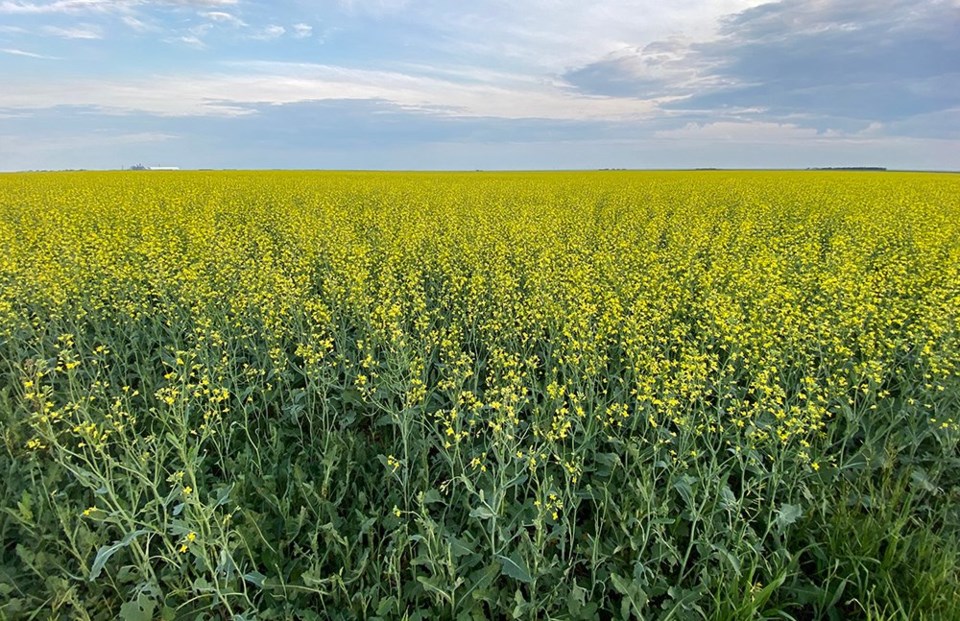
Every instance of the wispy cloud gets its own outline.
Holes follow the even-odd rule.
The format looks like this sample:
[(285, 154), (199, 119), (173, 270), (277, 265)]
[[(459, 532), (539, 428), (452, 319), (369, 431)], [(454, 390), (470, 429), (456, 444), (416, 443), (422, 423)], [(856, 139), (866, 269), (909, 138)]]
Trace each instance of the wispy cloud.
[(691, 141), (719, 143), (752, 144), (762, 143), (771, 144), (813, 140), (834, 141), (839, 135), (835, 132), (826, 132), (822, 133), (810, 128), (805, 128), (792, 124), (761, 122), (742, 122), (720, 121), (722, 122), (689, 123), (680, 128), (654, 131), (652, 137), (662, 140)]
[(46, 26), (41, 30), (46, 34), (67, 39), (97, 40), (103, 38), (102, 30), (97, 26), (90, 24), (81, 24), (74, 27), (68, 27)]
[(268, 41), (276, 39), (283, 36), (286, 32), (286, 30), (283, 26), (277, 25), (270, 25), (250, 36), (252, 39)]
[(156, 26), (150, 24), (130, 14), (121, 16), (121, 21), (136, 32), (141, 33), (158, 30)]
[(15, 14), (44, 14), (67, 13), (86, 11), (108, 11), (128, 3), (115, 0), (59, 0), (52, 2), (40, 3), (11, 0), (4, 0), (0, 5), (0, 13)]
[(206, 46), (204, 42), (201, 38), (196, 35), (184, 35), (177, 38), (176, 40), (180, 42), (196, 49), (204, 49)]
[(156, 0), (156, 4), (164, 4), (181, 6), (195, 8), (200, 8), (225, 7), (237, 5), (240, 0)]
[(766, 0), (717, 0), (713, 1), (683, 0), (665, 3), (648, 0), (610, 0), (603, 2), (583, 2), (579, 0), (528, 0), (524, 2), (506, 3), (493, 0), (478, 0), (471, 10), (464, 11), (458, 5), (446, 4), (420, 10), (420, 3), (411, 3), (406, 9), (405, 17), (434, 25), (431, 36), (417, 44), (432, 47), (448, 55), (471, 56), (493, 65), (506, 63), (544, 74), (558, 75), (572, 67), (578, 67), (619, 50), (676, 35), (702, 40), (715, 34), (718, 20), (724, 15), (762, 4)]
[(338, 0), (338, 4), (347, 11), (358, 12), (380, 15), (392, 13), (403, 10), (410, 4), (408, 0)]
[[(44, 108), (63, 104), (95, 106), (104, 110), (140, 111), (164, 115), (233, 115), (249, 113), (251, 104), (260, 103), (280, 104), (333, 99), (382, 100), (413, 110), (428, 110), (443, 116), (567, 119), (628, 119), (647, 118), (656, 112), (658, 102), (624, 98), (601, 98), (579, 95), (548, 83), (519, 81), (508, 86), (477, 77), (464, 81), (421, 76), (396, 71), (368, 70), (304, 63), (249, 62), (224, 65), (229, 72), (189, 75), (154, 75), (135, 80), (66, 80), (59, 85), (52, 85), (46, 80), (23, 81), (16, 90), (0, 92), (0, 108)], [(64, 101), (63, 92), (71, 93), (69, 100)]]
[(50, 14), (65, 13), (126, 11), (136, 7), (148, 5), (178, 7), (197, 9), (235, 6), (239, 0), (55, 0), (51, 2), (33, 2), (22, 0), (3, 0), (0, 4), (0, 13), (13, 14)]
[(191, 27), (187, 29), (171, 39), (167, 41), (184, 44), (195, 49), (206, 49), (207, 45), (204, 38), (210, 31), (214, 27), (209, 23), (203, 23)]
[(293, 36), (299, 39), (308, 38), (312, 36), (313, 31), (313, 27), (307, 24), (303, 23), (298, 23), (293, 25)]
[(222, 11), (205, 11), (207, 12), (200, 13), (205, 17), (215, 22), (223, 23), (239, 27), (247, 25), (245, 22), (236, 16), (230, 13)]
[(43, 55), (19, 49), (11, 48), (0, 48), (0, 53), (30, 58), (48, 60), (59, 60), (58, 57)]

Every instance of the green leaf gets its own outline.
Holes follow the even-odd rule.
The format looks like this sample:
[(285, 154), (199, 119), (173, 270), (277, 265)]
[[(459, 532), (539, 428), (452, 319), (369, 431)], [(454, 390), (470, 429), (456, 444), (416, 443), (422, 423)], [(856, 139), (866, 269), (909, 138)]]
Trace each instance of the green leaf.
[(500, 572), (501, 568), (498, 563), (494, 562), (485, 567), (474, 571), (470, 576), (470, 584), (472, 585), (465, 595), (472, 592), (475, 600), (488, 600), (489, 596), (487, 589), (493, 582)]
[(353, 405), (358, 406), (363, 404), (362, 394), (355, 388), (346, 388), (340, 392), (340, 398), (342, 403), (346, 405)]
[(393, 610), (397, 608), (396, 598), (392, 597), (385, 597), (379, 601), (376, 611), (376, 615), (383, 617)]
[(502, 555), (496, 555), (501, 562), (501, 574), (507, 576), (524, 583), (530, 583), (534, 580), (522, 560), (518, 559), (516, 555), (509, 557)]
[(34, 516), (32, 510), (32, 498), (30, 494), (27, 490), (24, 490), (21, 495), (21, 499), (17, 504), (20, 515), (20, 519), (27, 524), (32, 524)]
[(679, 494), (687, 507), (692, 507), (694, 504), (694, 494), (693, 485), (698, 481), (695, 477), (685, 474), (676, 481), (673, 486)]
[(471, 545), (463, 540), (454, 536), (448, 536), (447, 540), (450, 547), (450, 552), (455, 559), (469, 554), (473, 552), (473, 549)]
[(266, 576), (256, 571), (252, 571), (243, 575), (244, 580), (251, 583), (259, 588), (263, 588), (263, 586)]
[(227, 504), (230, 500), (230, 494), (234, 486), (235, 485), (231, 484), (227, 486), (223, 486), (215, 489), (214, 492), (216, 498), (215, 507), (218, 507)]
[(92, 581), (99, 577), (107, 561), (118, 551), (130, 545), (137, 536), (149, 532), (145, 530), (139, 529), (128, 534), (120, 540), (108, 546), (104, 546), (99, 549), (91, 568), (91, 574), (88, 580)]
[(423, 504), (429, 504), (443, 502), (443, 499), (438, 490), (431, 488), (423, 495)]
[(784, 503), (777, 512), (776, 523), (781, 529), (794, 523), (803, 515), (802, 509), (798, 506)]
[(739, 559), (722, 545), (718, 544), (713, 544), (711, 547), (717, 554), (720, 557), (727, 560), (737, 576), (739, 576), (741, 572), (741, 564)]
[(26, 546), (22, 544), (17, 544), (16, 549), (16, 553), (18, 557), (24, 564), (28, 565), (32, 565), (36, 557), (36, 553), (32, 550)]
[(913, 482), (923, 490), (931, 493), (937, 491), (937, 487), (932, 483), (924, 470), (916, 466), (911, 473), (911, 478)]
[(156, 605), (152, 599), (140, 593), (135, 601), (124, 603), (120, 608), (119, 618), (123, 621), (152, 621)]
[(474, 517), (482, 519), (490, 519), (496, 517), (496, 515), (488, 506), (482, 505), (472, 509), (470, 512), (470, 517)]
[(622, 595), (629, 595), (632, 589), (629, 580), (615, 573), (610, 575), (611, 580), (615, 590)]
[(617, 574), (611, 574), (611, 581), (615, 590), (624, 596), (621, 602), (620, 616), (625, 619), (634, 618), (643, 618), (643, 609), (646, 605), (648, 601), (648, 597), (638, 581), (625, 578)]
[(731, 489), (728, 485), (724, 485), (721, 489), (721, 504), (725, 510), (733, 510), (737, 508), (737, 498)]
[(438, 578), (429, 578), (426, 576), (421, 575), (417, 577), (418, 582), (423, 586), (425, 591), (435, 594), (443, 598), (448, 604), (452, 602), (451, 596), (445, 590), (440, 587)]
[(586, 589), (574, 584), (568, 593), (567, 598), (567, 605), (568, 611), (574, 618), (578, 618), (585, 605), (587, 592)]

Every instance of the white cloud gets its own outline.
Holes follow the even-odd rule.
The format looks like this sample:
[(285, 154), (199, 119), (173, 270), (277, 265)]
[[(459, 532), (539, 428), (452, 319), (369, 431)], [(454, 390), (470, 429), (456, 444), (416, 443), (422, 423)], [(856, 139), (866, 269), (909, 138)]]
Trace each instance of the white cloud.
[(124, 15), (120, 18), (127, 26), (137, 32), (146, 32), (158, 29), (156, 27), (151, 25), (132, 15)]
[(419, 4), (412, 4), (406, 9), (412, 14), (406, 18), (433, 25), (437, 31), (450, 34), (421, 44), (453, 53), (473, 56), (538, 72), (556, 75), (619, 51), (676, 36), (702, 41), (716, 35), (719, 17), (762, 4), (768, 0), (676, 0), (666, 3), (655, 0), (610, 0), (603, 2), (584, 2), (580, 0), (528, 0), (511, 3), (494, 0), (479, 0), (464, 11), (461, 5), (437, 2), (427, 9), (421, 9)]
[(381, 15), (398, 12), (405, 9), (409, 4), (409, 0), (339, 0), (339, 5), (344, 9), (351, 12), (364, 13), (377, 15)]
[(195, 35), (185, 35), (177, 38), (177, 42), (178, 41), (196, 49), (204, 49), (206, 46), (202, 39)]
[(49, 14), (83, 12), (95, 12), (126, 11), (136, 6), (148, 4), (200, 9), (232, 6), (237, 4), (239, 0), (65, 0), (55, 0), (51, 2), (34, 2), (22, 0), (3, 0), (0, 4), (0, 13), (13, 14)]
[(278, 25), (270, 25), (250, 37), (254, 39), (267, 41), (276, 39), (282, 36), (286, 33), (286, 29), (282, 26)]
[(215, 22), (224, 23), (239, 27), (247, 25), (244, 21), (234, 15), (233, 14), (221, 11), (210, 11), (201, 13), (203, 16)]
[(17, 14), (37, 14), (68, 13), (82, 11), (106, 11), (124, 3), (111, 0), (61, 0), (45, 3), (25, 2), (17, 0), (6, 0), (0, 3), (0, 13)]
[(185, 44), (196, 49), (206, 49), (206, 43), (203, 38), (213, 27), (210, 23), (205, 23), (190, 27), (176, 36), (167, 39), (165, 41)]
[(93, 40), (102, 39), (103, 35), (99, 27), (89, 24), (81, 24), (77, 26), (66, 28), (51, 26), (46, 26), (42, 29), (44, 33), (61, 38), (72, 39)]
[(167, 4), (194, 8), (213, 7), (223, 7), (237, 5), (239, 0), (159, 0), (156, 4)]
[(60, 60), (56, 57), (43, 55), (13, 48), (0, 48), (0, 53), (37, 59), (52, 60)]
[(303, 23), (298, 23), (293, 25), (293, 36), (299, 39), (308, 38), (312, 35), (313, 31), (313, 27), (307, 24)]
[(793, 142), (830, 142), (847, 141), (862, 142), (884, 137), (878, 134), (876, 127), (869, 127), (862, 132), (852, 133), (842, 133), (831, 130), (822, 131), (789, 123), (780, 123), (761, 121), (744, 122), (722, 121), (710, 123), (689, 123), (680, 128), (654, 132), (653, 138), (663, 140), (676, 140), (686, 142), (696, 142), (752, 144), (779, 144), (783, 145)]
[[(554, 84), (518, 79), (508, 85), (484, 80), (481, 73), (472, 80), (464, 81), (414, 75), (393, 71), (364, 70), (326, 65), (259, 62), (232, 66), (232, 73), (183, 75), (158, 75), (132, 80), (73, 79), (55, 83), (40, 79), (20, 81), (16, 87), (0, 92), (0, 107), (11, 109), (47, 108), (62, 105), (84, 105), (122, 113), (136, 111), (159, 115), (184, 116), (236, 116), (250, 113), (250, 106), (257, 104), (279, 104), (321, 100), (351, 99), (387, 101), (410, 110), (425, 110), (448, 116), (585, 120), (616, 120), (649, 118), (656, 113), (656, 101), (581, 96)], [(203, 45), (198, 41), (187, 41), (185, 36), (182, 42)], [(460, 69), (458, 73), (463, 76), (468, 70)]]

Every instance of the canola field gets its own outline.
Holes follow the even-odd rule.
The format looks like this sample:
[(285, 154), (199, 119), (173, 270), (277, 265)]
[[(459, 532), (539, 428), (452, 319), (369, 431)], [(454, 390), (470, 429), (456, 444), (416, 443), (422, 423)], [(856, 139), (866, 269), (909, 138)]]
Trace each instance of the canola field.
[(0, 174), (0, 619), (27, 619), (960, 619), (960, 176), (945, 173), (715, 172), (451, 173), (175, 172)]

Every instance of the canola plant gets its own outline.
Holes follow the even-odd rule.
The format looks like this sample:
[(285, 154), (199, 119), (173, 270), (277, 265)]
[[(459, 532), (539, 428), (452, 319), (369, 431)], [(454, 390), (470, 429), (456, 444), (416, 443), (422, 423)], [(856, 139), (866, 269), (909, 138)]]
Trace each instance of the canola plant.
[(0, 176), (0, 456), (0, 618), (154, 619), (498, 618), (549, 619), (960, 618), (960, 458), (960, 177), (940, 173), (715, 172), (449, 173), (178, 172), (21, 174)]

